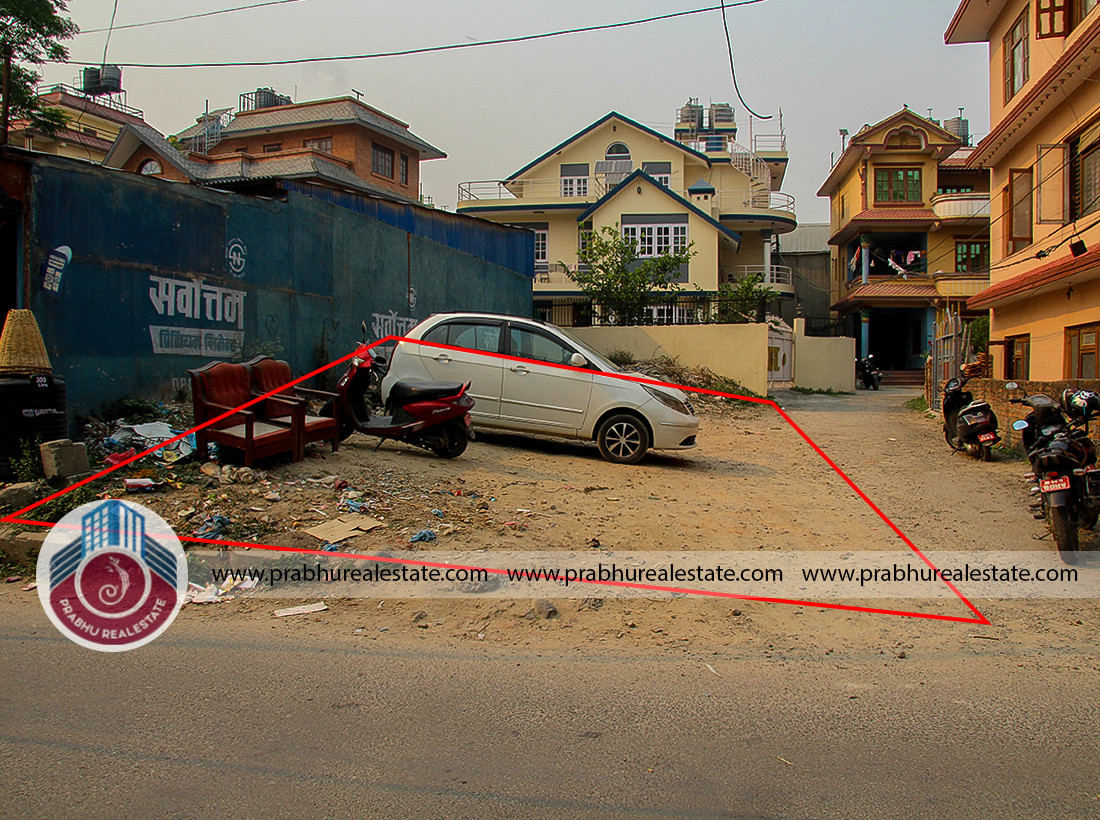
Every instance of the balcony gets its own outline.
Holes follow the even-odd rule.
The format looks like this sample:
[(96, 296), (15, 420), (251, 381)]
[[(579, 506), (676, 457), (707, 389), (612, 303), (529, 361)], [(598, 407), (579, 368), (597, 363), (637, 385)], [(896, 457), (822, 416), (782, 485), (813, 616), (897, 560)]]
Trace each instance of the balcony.
[(610, 180), (602, 174), (593, 176), (539, 179), (473, 181), (459, 183), (457, 208), (475, 207), (481, 209), (499, 203), (503, 205), (516, 205), (530, 202), (533, 206), (549, 203), (576, 203), (579, 208), (596, 200), (621, 180)]
[(791, 294), (795, 292), (793, 281), (793, 271), (789, 266), (773, 265), (769, 266), (763, 265), (747, 265), (735, 266), (728, 270), (729, 281), (734, 282), (749, 276), (761, 277), (761, 284), (768, 286), (781, 295)]
[(988, 220), (990, 216), (990, 194), (985, 192), (969, 192), (965, 193), (936, 194), (931, 201), (933, 211), (938, 220), (966, 220), (981, 219)]
[(571, 269), (576, 271), (577, 267), (575, 265), (568, 268), (561, 263), (535, 263), (534, 290), (548, 290), (552, 291), (569, 290), (580, 290), (577, 285), (568, 275), (567, 271)]

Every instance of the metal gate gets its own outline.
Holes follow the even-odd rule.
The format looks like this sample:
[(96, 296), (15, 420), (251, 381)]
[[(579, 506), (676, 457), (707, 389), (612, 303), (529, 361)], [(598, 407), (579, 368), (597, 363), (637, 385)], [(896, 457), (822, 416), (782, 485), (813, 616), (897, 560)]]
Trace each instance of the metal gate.
[(768, 388), (790, 388), (793, 384), (794, 344), (793, 339), (793, 330), (789, 327), (782, 323), (777, 325), (769, 323), (767, 349), (768, 357), (767, 380)]
[(932, 352), (932, 379), (930, 403), (934, 410), (941, 410), (941, 386), (945, 381), (960, 375), (962, 366), (966, 363), (969, 346), (970, 329), (969, 324), (964, 325), (961, 315), (957, 310), (953, 312), (949, 309), (936, 321)]

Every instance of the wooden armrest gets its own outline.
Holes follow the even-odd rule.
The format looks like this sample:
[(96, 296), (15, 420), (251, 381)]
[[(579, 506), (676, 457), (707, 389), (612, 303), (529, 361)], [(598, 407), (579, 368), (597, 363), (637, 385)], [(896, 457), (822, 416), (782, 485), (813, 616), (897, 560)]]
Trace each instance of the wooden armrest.
[(296, 386), (295, 389), (297, 392), (321, 398), (336, 399), (338, 395), (334, 392), (313, 388), (305, 388)]

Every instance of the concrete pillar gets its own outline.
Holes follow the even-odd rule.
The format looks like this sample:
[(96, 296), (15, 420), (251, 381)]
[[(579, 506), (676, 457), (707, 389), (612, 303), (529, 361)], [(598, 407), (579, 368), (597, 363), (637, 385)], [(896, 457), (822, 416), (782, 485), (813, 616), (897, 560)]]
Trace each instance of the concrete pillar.
[(861, 311), (861, 357), (865, 357), (869, 355), (869, 310), (865, 309)]
[(870, 245), (865, 243), (861, 245), (861, 265), (862, 263), (861, 280), (861, 284), (867, 284), (869, 275), (870, 263)]
[(761, 231), (761, 237), (763, 241), (763, 260), (765, 275), (764, 284), (769, 284), (772, 280), (771, 258), (772, 254), (772, 250), (771, 231)]

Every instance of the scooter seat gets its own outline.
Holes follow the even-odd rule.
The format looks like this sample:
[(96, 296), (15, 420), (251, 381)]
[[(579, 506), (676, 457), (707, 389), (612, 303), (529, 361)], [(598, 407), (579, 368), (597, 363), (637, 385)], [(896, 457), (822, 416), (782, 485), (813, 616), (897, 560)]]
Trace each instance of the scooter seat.
[(420, 382), (400, 381), (395, 384), (389, 393), (388, 400), (389, 404), (400, 407), (416, 401), (424, 401), (455, 397), (462, 391), (464, 384), (456, 382)]

